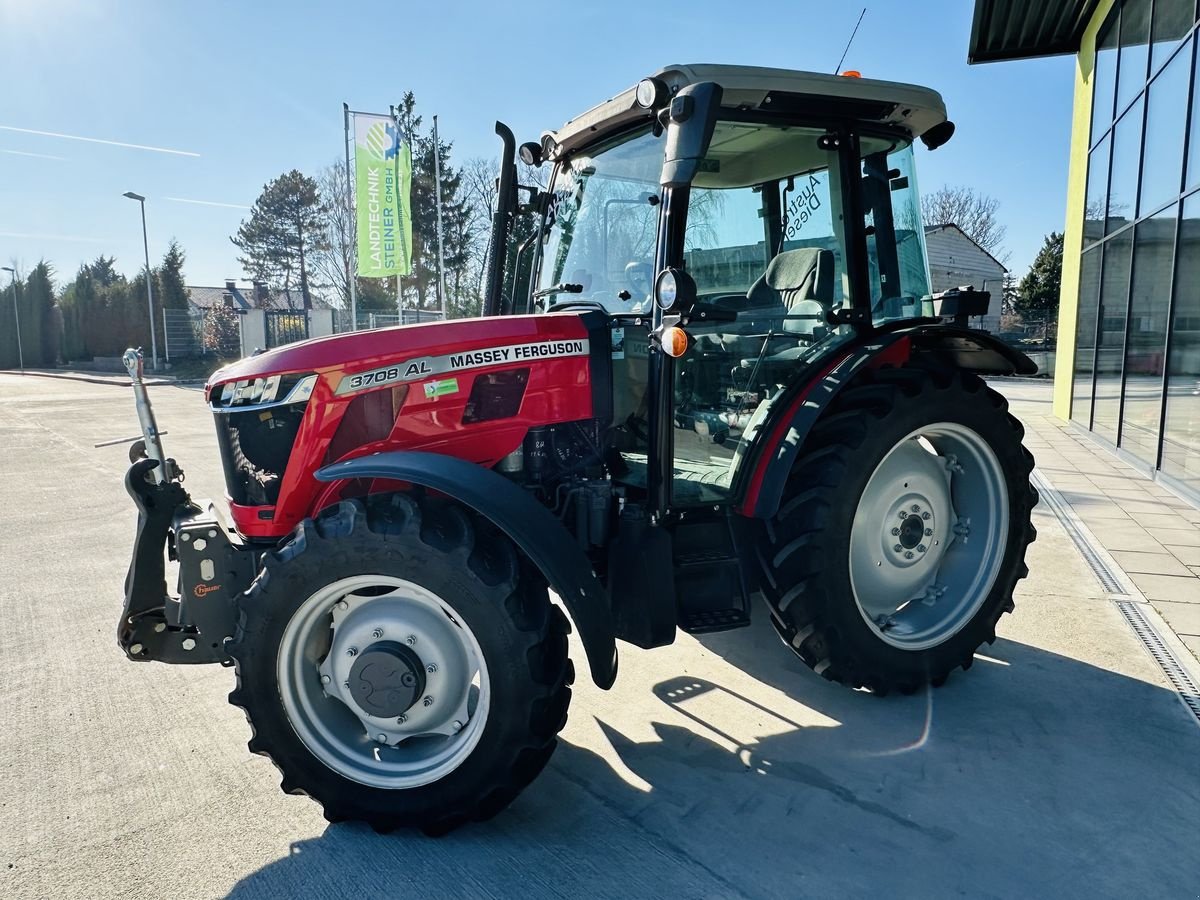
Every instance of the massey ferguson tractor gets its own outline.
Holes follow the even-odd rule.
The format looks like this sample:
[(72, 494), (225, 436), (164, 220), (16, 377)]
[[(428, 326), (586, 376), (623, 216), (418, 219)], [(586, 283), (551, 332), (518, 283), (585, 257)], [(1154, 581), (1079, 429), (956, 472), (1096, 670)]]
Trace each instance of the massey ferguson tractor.
[[(177, 462), (166, 456), (142, 381), (138, 351), (127, 354), (144, 436), (125, 481), (140, 513), (117, 638), (129, 660), (232, 665), (237, 679), (229, 701), (246, 711), (251, 749), (281, 769), (283, 790), (316, 798), (330, 820), (361, 819), (381, 830), (414, 825), (434, 834), (499, 812), (544, 769), (565, 723), (574, 673), (566, 635), (574, 627), (592, 680), (607, 690), (617, 677), (617, 639), (644, 649), (670, 645), (680, 630), (696, 635), (748, 625), (756, 600), (786, 646), (822, 677), (881, 695), (939, 685), (991, 640), (1022, 576), (1036, 498), (1022, 428), (980, 375), (1035, 372), (1032, 361), (968, 323), (988, 309), (988, 294), (964, 289), (931, 295), (914, 162), (915, 142), (934, 150), (954, 133), (938, 93), (917, 86), (774, 69), (700, 65), (667, 67), (518, 151), (527, 166), (549, 166), (548, 190), (517, 184), (516, 142), (506, 126), (482, 317), (342, 334), (260, 352), (215, 372), (206, 386), (226, 478), (227, 503), (191, 500)], [(178, 591), (166, 589), (167, 558), (178, 566)]]

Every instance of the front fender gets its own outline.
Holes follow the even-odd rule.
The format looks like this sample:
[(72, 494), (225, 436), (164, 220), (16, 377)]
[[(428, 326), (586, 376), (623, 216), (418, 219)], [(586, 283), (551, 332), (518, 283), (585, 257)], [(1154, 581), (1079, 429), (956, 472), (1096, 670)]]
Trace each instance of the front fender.
[(605, 690), (615, 682), (617, 664), (614, 627), (605, 591), (596, 577), (587, 558), (561, 523), (525, 490), (492, 470), (454, 457), (419, 451), (390, 451), (332, 464), (315, 472), (316, 479), (326, 482), (363, 478), (378, 478), (417, 484), (452, 497), (491, 521), (514, 541), (542, 573), (569, 611), (584, 647), (594, 682)]

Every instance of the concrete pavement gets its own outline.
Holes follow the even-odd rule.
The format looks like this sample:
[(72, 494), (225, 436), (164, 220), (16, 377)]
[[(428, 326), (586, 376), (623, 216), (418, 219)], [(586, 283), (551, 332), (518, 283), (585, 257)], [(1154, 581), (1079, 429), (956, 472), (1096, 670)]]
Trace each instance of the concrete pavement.
[[(404, 832), (382, 837), (359, 825), (327, 826), (314, 802), (281, 794), (275, 769), (246, 751), (247, 723), (224, 699), (233, 681), (229, 669), (128, 663), (115, 646), (114, 632), (136, 516), (122, 486), (126, 448), (91, 449), (94, 442), (137, 430), (129, 392), (108, 386), (0, 374), (0, 698), (0, 895), (13, 898), (196, 897), (551, 897), (1056, 896), (1194, 896), (1200, 884), (1200, 734), (1053, 517), (1039, 508), (1027, 579), (994, 647), (941, 689), (909, 698), (878, 698), (825, 683), (788, 654), (760, 614), (750, 629), (697, 639), (682, 635), (672, 647), (646, 652), (622, 645), (621, 677), (609, 693), (579, 682), (562, 742), (547, 771), (498, 819), (433, 840)], [(211, 419), (197, 390), (156, 386), (150, 393), (195, 497), (222, 492)]]

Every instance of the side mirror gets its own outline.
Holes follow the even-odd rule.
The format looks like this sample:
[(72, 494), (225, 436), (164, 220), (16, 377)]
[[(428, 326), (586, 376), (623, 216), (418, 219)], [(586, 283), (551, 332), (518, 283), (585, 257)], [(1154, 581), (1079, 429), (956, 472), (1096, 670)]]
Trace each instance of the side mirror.
[(697, 287), (695, 281), (685, 270), (669, 267), (660, 272), (655, 281), (654, 288), (654, 300), (663, 312), (685, 314), (695, 305), (697, 298)]
[(711, 141), (722, 99), (723, 89), (714, 82), (701, 82), (684, 87), (671, 100), (666, 112), (668, 121), (665, 156), (660, 182), (664, 187), (687, 186), (695, 178)]
[(934, 150), (948, 142), (955, 132), (955, 126), (952, 121), (946, 120), (934, 126), (921, 135), (921, 140), (930, 151)]

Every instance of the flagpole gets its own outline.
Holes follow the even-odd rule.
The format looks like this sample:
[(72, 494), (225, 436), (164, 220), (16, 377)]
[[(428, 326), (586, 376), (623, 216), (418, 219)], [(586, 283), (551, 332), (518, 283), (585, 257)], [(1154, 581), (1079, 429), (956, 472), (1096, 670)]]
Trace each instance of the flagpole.
[(351, 173), (350, 142), (350, 112), (348, 104), (344, 102), (344, 141), (348, 208), (350, 212), (349, 228), (350, 236), (350, 259), (347, 271), (349, 284), (351, 320), (350, 331), (357, 331), (357, 296), (356, 283), (357, 251), (356, 247), (357, 225), (354, 202), (354, 186)]
[[(400, 114), (396, 113), (397, 108), (395, 102), (388, 105), (388, 112), (391, 117), (392, 125), (396, 125), (396, 155), (395, 159), (396, 173), (396, 197), (400, 196), (400, 143), (402, 139), (400, 131)], [(400, 272), (396, 272), (396, 312), (400, 314), (400, 320), (397, 324), (404, 325), (404, 287), (400, 280)], [(396, 227), (401, 233), (401, 242), (403, 242), (403, 224), (397, 215)], [(419, 312), (415, 320), (421, 321)], [(400, 204), (396, 203), (396, 210), (400, 209)], [(408, 146), (413, 146), (411, 141)]]
[(434, 164), (435, 174), (436, 212), (438, 255), (438, 269), (440, 304), (443, 321), (447, 317), (447, 303), (444, 264), (442, 199), (440, 169), (440, 143), (438, 139), (438, 115), (433, 115), (433, 122)]

